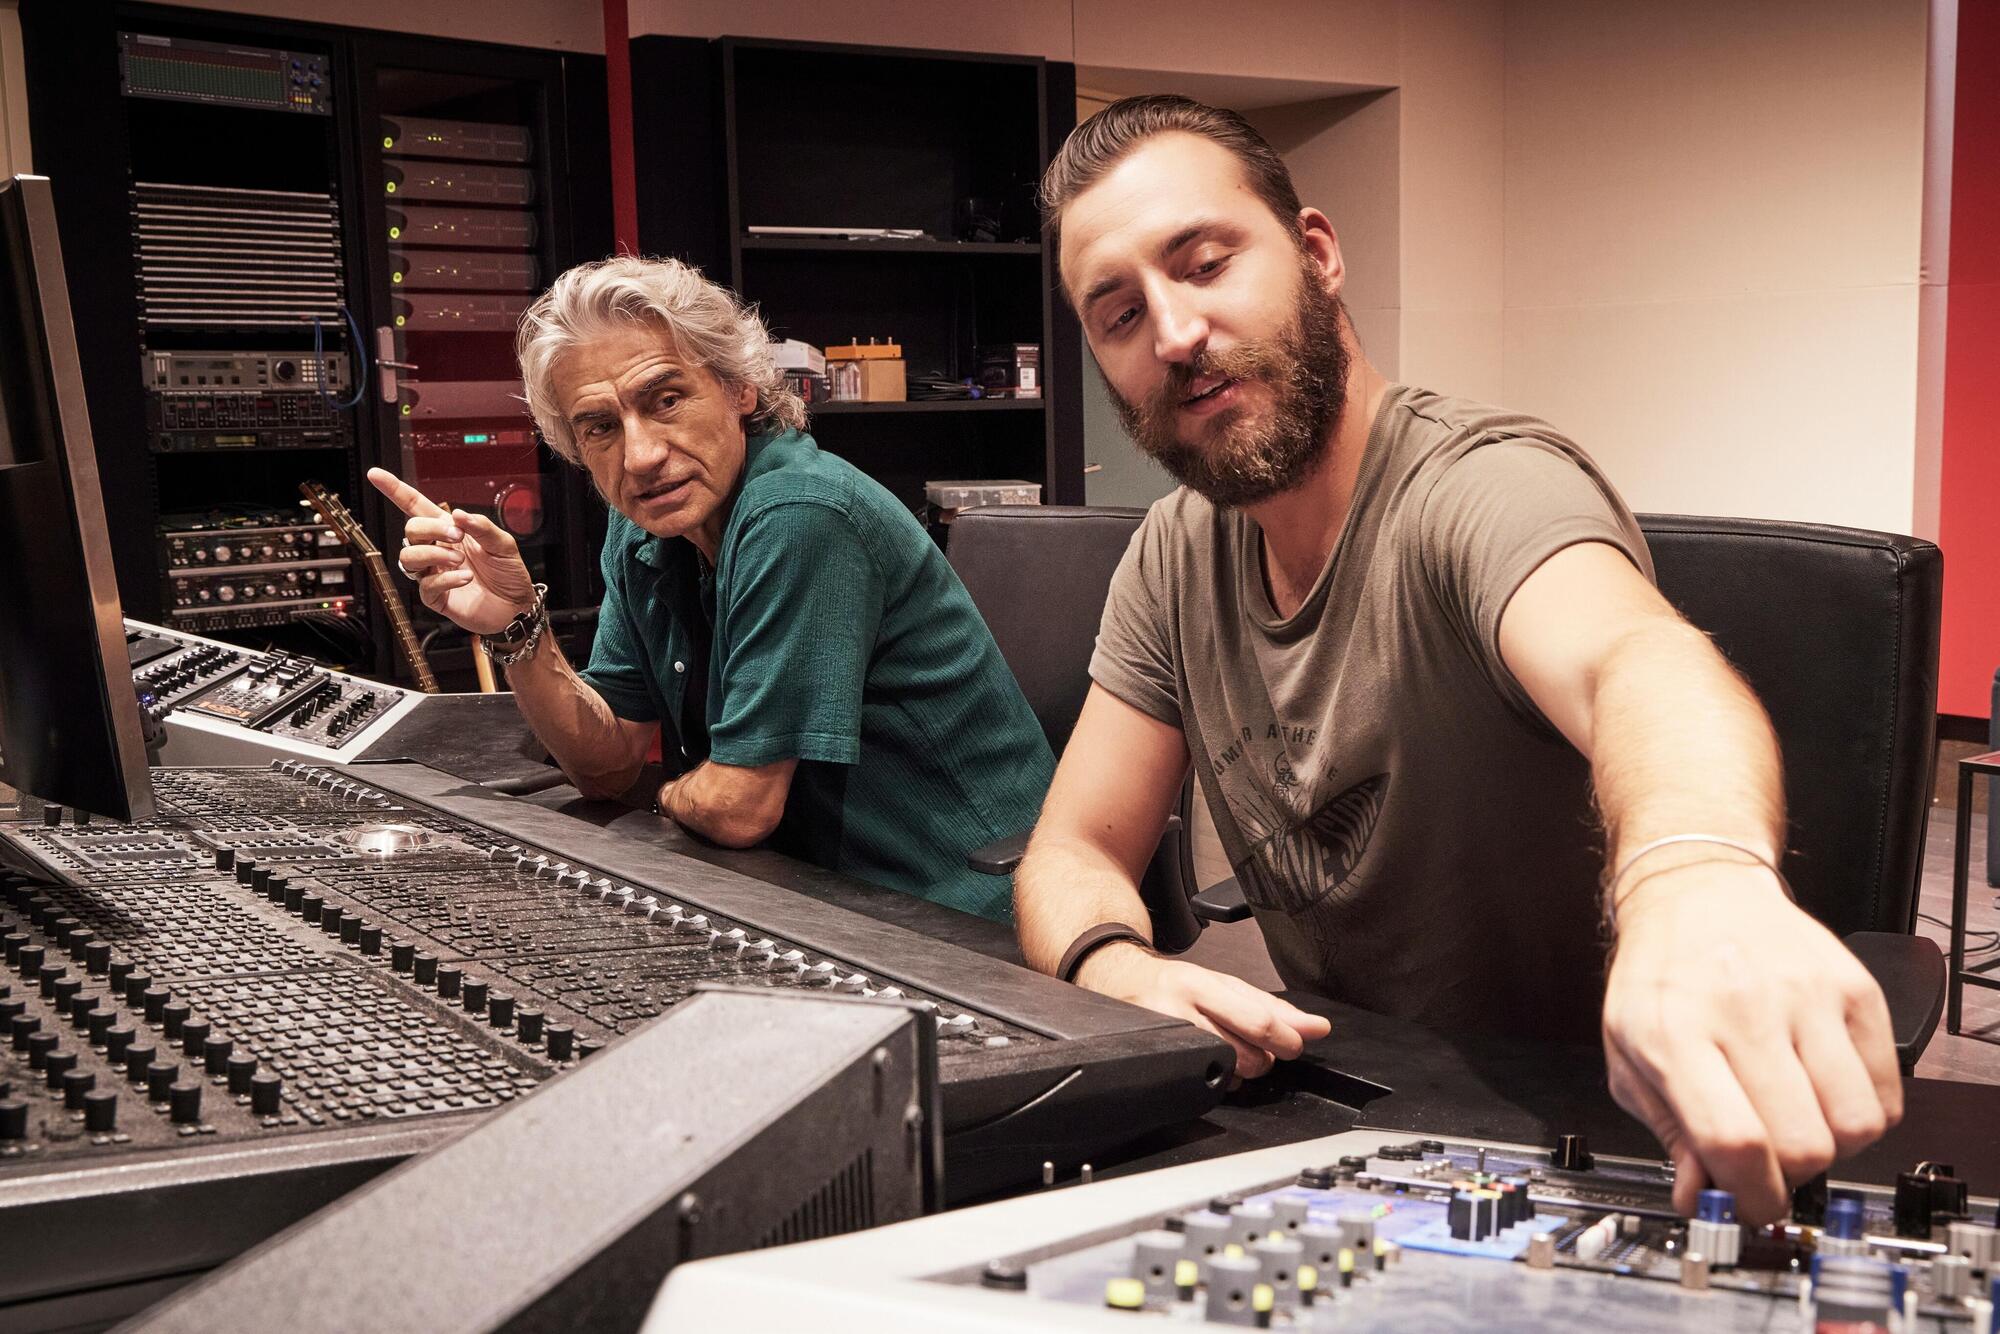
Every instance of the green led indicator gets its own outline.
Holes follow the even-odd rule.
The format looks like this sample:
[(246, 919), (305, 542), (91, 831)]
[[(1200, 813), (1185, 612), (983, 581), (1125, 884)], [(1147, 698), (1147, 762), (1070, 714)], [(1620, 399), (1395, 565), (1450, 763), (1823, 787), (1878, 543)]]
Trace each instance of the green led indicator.
[(413, 410), (412, 405), (404, 404), (401, 408), (402, 415), (407, 416), (411, 415)]
[(390, 239), (398, 239), (401, 234), (401, 230), (399, 226), (391, 226), (389, 229), (389, 235)]
[(392, 273), (392, 284), (399, 284), (403, 282), (404, 276), (401, 271), (396, 271)]
[(392, 136), (385, 136), (383, 140), (383, 149), (393, 149), (395, 141)]
[(395, 317), (394, 323), (398, 328), (403, 327), (406, 322), (406, 317), (400, 314)]
[(397, 188), (395, 181), (390, 181), (385, 184), (385, 193), (394, 194)]

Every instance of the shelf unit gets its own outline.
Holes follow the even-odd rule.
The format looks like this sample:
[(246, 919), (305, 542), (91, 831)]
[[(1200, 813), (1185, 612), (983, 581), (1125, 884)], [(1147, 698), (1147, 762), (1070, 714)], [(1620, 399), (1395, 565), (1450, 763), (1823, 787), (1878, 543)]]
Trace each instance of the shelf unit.
[[(298, 483), (315, 479), (341, 495), (382, 549), (394, 550), (402, 527), (362, 478), (369, 465), (401, 466), (395, 404), (380, 399), (373, 329), (392, 320), (388, 252), (376, 229), (384, 107), (410, 114), (479, 97), (506, 99), (536, 136), (536, 169), (546, 175), (542, 263), (552, 269), (572, 263), (577, 246), (597, 254), (610, 246), (606, 149), (569, 156), (572, 136), (604, 141), (602, 59), (142, 3), (76, 5), (62, 0), (24, 0), (20, 16), (29, 65), (64, 77), (31, 80), (29, 94), (35, 157), (52, 178), (121, 599), (134, 618), (166, 620), (162, 517), (180, 511), (266, 509), (300, 516)], [(162, 321), (145, 307), (133, 232), (144, 181), (213, 189), (305, 192), (331, 198), (338, 212), (339, 297), (316, 335), (325, 351), (368, 362), (366, 397), (339, 411), (333, 437), (308, 448), (212, 448), (212, 440), (161, 453), (160, 394), (145, 382), (141, 352), (236, 350), (311, 363), (316, 332), (300, 319)], [(222, 65), (273, 49), (301, 56), (315, 106), (275, 107), (235, 94), (246, 83), (223, 79), (207, 101), (129, 95), (120, 87), (125, 32), (212, 46)], [(594, 519), (602, 521), (584, 479), (557, 476), (542, 502), (562, 554), (546, 566), (556, 601), (590, 606), (597, 598)], [(382, 610), (355, 567), (350, 582), (370, 633), (340, 665), (385, 677), (401, 671)], [(198, 631), (340, 661), (339, 645), (308, 617), (290, 623)], [(587, 109), (570, 125), (570, 104)], [(460, 375), (491, 368), (467, 362)]]
[[(1042, 348), (1043, 399), (814, 405), (811, 430), (821, 446), (850, 460), (916, 509), (928, 479), (1019, 478), (1042, 484), (1049, 503), (1082, 503), (1082, 339), (1056, 288), (1053, 259), (1041, 245), (1032, 194), (1051, 153), (1074, 125), (1074, 66), (1035, 58), (725, 37), (714, 41), (649, 36), (634, 42), (635, 129), (643, 251), (687, 258), (756, 304), (776, 338), (793, 337), (818, 346), (874, 337), (902, 344), (910, 375), (976, 376), (979, 345), (1034, 342)], [(858, 238), (751, 235), (751, 225), (921, 229), (923, 238)], [(962, 240), (974, 215), (998, 221), (997, 239)]]

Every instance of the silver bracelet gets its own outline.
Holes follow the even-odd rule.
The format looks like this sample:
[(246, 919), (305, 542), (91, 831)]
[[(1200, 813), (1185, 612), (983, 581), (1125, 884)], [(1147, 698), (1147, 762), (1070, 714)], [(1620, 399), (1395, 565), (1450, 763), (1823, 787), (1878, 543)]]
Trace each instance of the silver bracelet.
[(539, 641), (549, 624), (545, 599), (547, 590), (546, 585), (534, 584), (535, 599), (531, 609), (516, 618), (502, 634), (508, 633), (525, 620), (525, 632), (522, 638), (508, 646), (496, 647), (494, 637), (479, 635), (479, 646), (488, 658), (504, 670), (531, 657), (539, 645)]
[(1780, 868), (1759, 848), (1729, 837), (1698, 833), (1665, 836), (1646, 843), (1631, 853), (1606, 883), (1604, 891), (1604, 910), (1607, 920), (1615, 923), (1616, 902), (1615, 895), (1616, 888), (1639, 861), (1651, 852), (1670, 845), (1696, 843), (1727, 847), (1748, 855), (1758, 864), (1771, 872), (1789, 899), (1796, 903), (1796, 896)]

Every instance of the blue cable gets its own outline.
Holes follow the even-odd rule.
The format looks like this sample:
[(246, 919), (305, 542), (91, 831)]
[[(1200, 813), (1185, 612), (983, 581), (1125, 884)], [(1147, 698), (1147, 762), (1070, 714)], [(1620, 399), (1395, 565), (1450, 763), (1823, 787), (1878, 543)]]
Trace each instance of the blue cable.
[(369, 367), (360, 329), (351, 311), (343, 302), (339, 308), (350, 334), (350, 345), (356, 369), (355, 384), (351, 397), (343, 400), (334, 400), (326, 390), (327, 370), (324, 356), (322, 319), (315, 315), (312, 319), (314, 334), (315, 387), (320, 397), (339, 410), (354, 408), (360, 404), (366, 393)]

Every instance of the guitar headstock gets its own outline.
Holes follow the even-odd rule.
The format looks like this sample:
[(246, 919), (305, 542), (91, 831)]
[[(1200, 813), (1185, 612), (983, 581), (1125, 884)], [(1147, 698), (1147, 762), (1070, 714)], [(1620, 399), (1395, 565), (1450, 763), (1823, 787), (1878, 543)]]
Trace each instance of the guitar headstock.
[(300, 483), (300, 491), (325, 523), (336, 531), (343, 540), (364, 556), (378, 553), (359, 522), (336, 495), (317, 482), (311, 480)]

